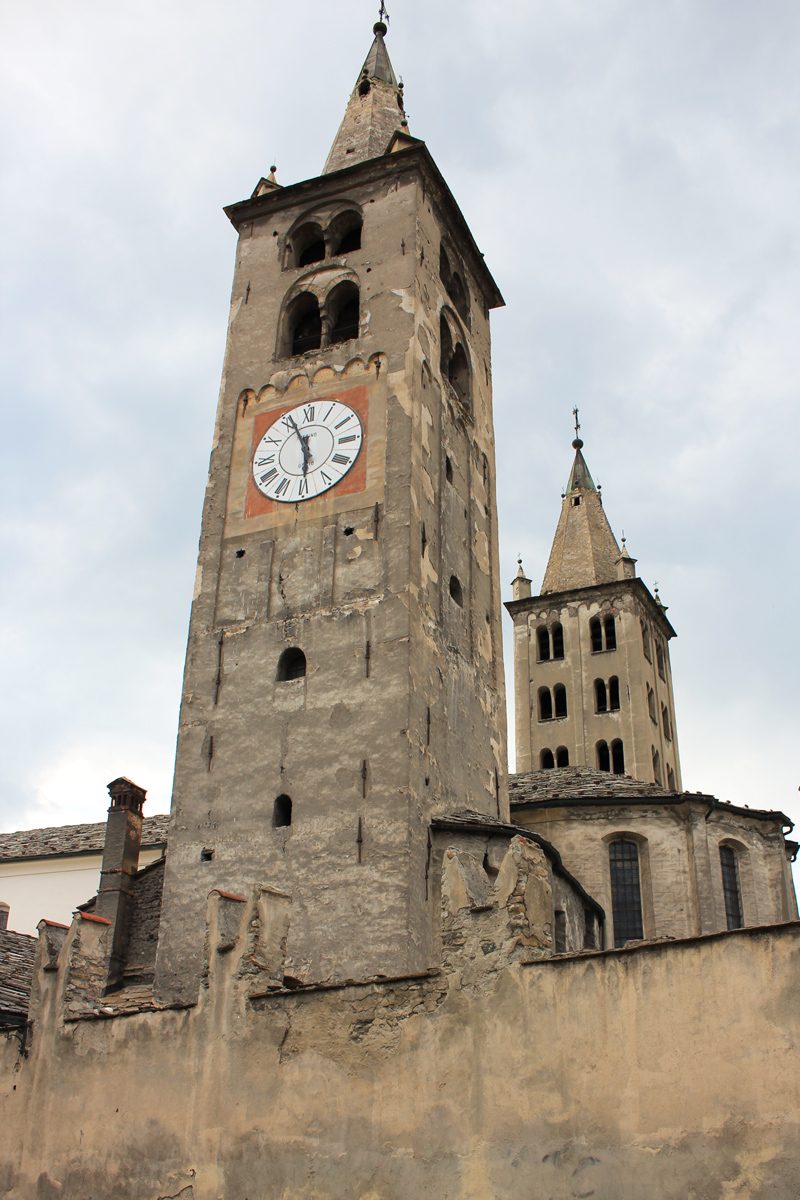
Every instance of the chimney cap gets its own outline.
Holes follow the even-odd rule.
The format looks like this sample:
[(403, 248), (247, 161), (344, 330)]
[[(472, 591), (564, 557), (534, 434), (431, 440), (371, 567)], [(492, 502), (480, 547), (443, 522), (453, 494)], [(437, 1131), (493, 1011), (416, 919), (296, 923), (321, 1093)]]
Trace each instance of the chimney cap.
[(147, 792), (127, 777), (120, 777), (107, 784), (112, 808), (117, 808), (127, 809), (141, 815)]

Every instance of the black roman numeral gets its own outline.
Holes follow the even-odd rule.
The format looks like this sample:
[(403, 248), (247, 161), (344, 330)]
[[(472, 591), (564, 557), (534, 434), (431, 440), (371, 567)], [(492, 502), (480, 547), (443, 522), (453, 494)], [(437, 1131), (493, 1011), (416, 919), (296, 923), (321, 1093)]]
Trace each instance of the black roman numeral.
[(333, 411), (335, 407), (335, 403), (334, 405), (333, 403), (325, 415), (323, 419), (323, 421), (327, 422), (328, 418)]
[(339, 429), (351, 419), (352, 414), (348, 414), (348, 415), (335, 424), (334, 428)]
[(276, 487), (275, 492), (276, 497), (284, 494), (288, 488), (289, 484), (289, 480), (288, 477), (283, 477), (280, 482)]
[(333, 455), (331, 461), (340, 465), (346, 465), (350, 464), (351, 460), (350, 458), (344, 455), (338, 453)]
[(266, 484), (273, 478), (278, 474), (277, 468), (273, 467), (272, 469), (259, 477), (259, 481), (263, 484)]
[(332, 482), (332, 478), (323, 470), (321, 470), (320, 473), (323, 480), (329, 486)]
[(256, 467), (262, 467), (274, 462), (275, 455), (273, 454), (266, 457), (261, 458), (256, 460)]
[(308, 495), (308, 481), (304, 478), (299, 479), (298, 496), (300, 497)]
[(351, 434), (353, 435), (342, 436), (337, 439), (338, 444), (344, 444), (353, 442), (357, 440), (357, 434)]
[(310, 423), (314, 421), (315, 407), (314, 405), (307, 405), (303, 410), (303, 418), (306, 423)]

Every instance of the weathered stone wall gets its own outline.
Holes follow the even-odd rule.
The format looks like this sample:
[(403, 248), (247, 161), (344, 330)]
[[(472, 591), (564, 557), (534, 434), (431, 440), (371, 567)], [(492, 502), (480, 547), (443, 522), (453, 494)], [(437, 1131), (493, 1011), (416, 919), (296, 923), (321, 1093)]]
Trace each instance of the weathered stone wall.
[(613, 920), (607, 843), (617, 835), (630, 834), (638, 841), (645, 938), (680, 938), (727, 929), (719, 849), (722, 844), (732, 844), (737, 855), (744, 924), (749, 926), (796, 919), (797, 909), (780, 822), (747, 817), (689, 796), (682, 804), (590, 805), (514, 810), (515, 823), (538, 833), (557, 848), (568, 868), (605, 909), (613, 945)]
[[(238, 973), (240, 945), (212, 955), (210, 976), (196, 1008), (58, 1023), (52, 1019), (55, 997), (46, 995), (27, 1059), (20, 1057), (17, 1039), (0, 1044), (3, 1131), (0, 1191), (12, 1200), (166, 1200), (407, 1200), (412, 1196), (460, 1200), (687, 1200), (796, 1200), (800, 1145), (796, 1116), (800, 1102), (797, 1050), (800, 928), (797, 924), (622, 951), (513, 964), (500, 971), (471, 971), (249, 999)], [(60, 986), (51, 972), (43, 986)]]

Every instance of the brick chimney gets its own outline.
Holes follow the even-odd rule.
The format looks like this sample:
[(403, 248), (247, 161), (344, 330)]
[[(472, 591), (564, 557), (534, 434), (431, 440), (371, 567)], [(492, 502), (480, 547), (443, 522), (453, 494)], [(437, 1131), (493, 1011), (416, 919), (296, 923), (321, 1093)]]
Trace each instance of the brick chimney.
[(121, 981), (125, 964), (132, 903), (132, 879), (137, 870), (142, 837), (143, 807), (147, 792), (127, 778), (121, 777), (107, 784), (111, 802), (108, 814), (99, 889), (94, 912), (112, 922), (113, 929), (109, 968), (108, 985), (113, 986)]

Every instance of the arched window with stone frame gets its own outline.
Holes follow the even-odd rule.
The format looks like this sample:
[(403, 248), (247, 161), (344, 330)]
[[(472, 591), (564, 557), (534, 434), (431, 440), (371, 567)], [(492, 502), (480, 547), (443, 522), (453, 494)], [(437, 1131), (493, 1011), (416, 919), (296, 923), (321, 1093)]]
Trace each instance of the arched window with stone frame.
[(555, 765), (554, 755), (551, 749), (543, 749), (540, 753), (540, 769), (546, 770), (553, 769)]
[(595, 752), (597, 769), (606, 772), (610, 772), (611, 768), (611, 758), (608, 744), (605, 740), (601, 740), (596, 743)]
[(643, 940), (644, 936), (644, 925), (639, 846), (637, 840), (623, 835), (613, 837), (608, 844), (609, 867), (614, 944), (619, 949), (629, 941)]
[(552, 658), (555, 660), (564, 660), (564, 631), (561, 622), (557, 621), (552, 624), (550, 632), (552, 644)]
[(539, 626), (536, 631), (537, 651), (538, 661), (543, 662), (550, 661), (551, 653), (550, 632), (546, 626)]
[(561, 746), (556, 749), (555, 758), (556, 767), (561, 768), (565, 768), (569, 766), (569, 752), (566, 746)]
[(553, 719), (553, 704), (551, 692), (549, 688), (543, 687), (538, 690), (538, 717), (539, 721), (548, 721)]
[(318, 298), (312, 292), (304, 291), (295, 296), (286, 307), (282, 323), (282, 333), (279, 349), (279, 357), (293, 357), (320, 348), (322, 337), (322, 322)]
[(565, 685), (559, 683), (555, 685), (553, 690), (554, 706), (554, 715), (556, 719), (567, 718), (567, 694)]
[(614, 775), (621, 775), (625, 772), (624, 749), (623, 743), (621, 739), (615, 739), (611, 744), (610, 748), (611, 756), (611, 768)]
[(596, 713), (601, 714), (608, 712), (608, 695), (606, 683), (603, 679), (599, 678), (594, 680), (595, 708)]
[(744, 927), (744, 920), (739, 862), (739, 855), (734, 843), (724, 842), (719, 846), (720, 865), (722, 880), (722, 886), (727, 929), (732, 930)]

